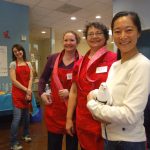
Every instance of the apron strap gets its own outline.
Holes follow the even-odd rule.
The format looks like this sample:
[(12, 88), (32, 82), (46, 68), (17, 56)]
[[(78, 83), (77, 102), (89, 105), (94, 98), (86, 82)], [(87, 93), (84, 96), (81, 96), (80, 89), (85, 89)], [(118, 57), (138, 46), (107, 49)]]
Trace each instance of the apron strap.
[[(58, 75), (58, 71), (59, 63), (62, 57), (64, 56), (65, 50), (63, 50), (57, 57), (54, 64), (54, 69), (52, 75), (53, 81), (54, 81), (56, 86), (58, 90), (64, 89), (62, 84), (60, 80)], [(81, 56), (78, 52), (77, 50), (75, 53), (75, 60), (79, 60), (77, 59), (81, 58)], [(66, 107), (67, 105), (67, 100), (69, 99), (65, 98), (64, 100)]]
[[(92, 66), (93, 63), (99, 59), (106, 53), (109, 51), (105, 48), (107, 47), (102, 47), (104, 48), (100, 48), (94, 55), (90, 60), (88, 63), (87, 67), (85, 68), (86, 70), (86, 78), (89, 82), (94, 83), (95, 81), (96, 80), (92, 80), (89, 75), (88, 72)], [(90, 49), (85, 55), (82, 60), (79, 66), (78, 77), (79, 77), (82, 65), (86, 57), (88, 57), (90, 53)], [(82, 89), (80, 85), (78, 84), (80, 89)]]

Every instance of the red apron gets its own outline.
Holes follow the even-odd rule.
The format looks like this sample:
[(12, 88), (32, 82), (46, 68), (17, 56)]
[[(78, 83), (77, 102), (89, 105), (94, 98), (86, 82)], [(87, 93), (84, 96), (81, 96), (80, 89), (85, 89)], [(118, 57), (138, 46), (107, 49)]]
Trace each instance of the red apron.
[(87, 96), (90, 91), (99, 87), (100, 83), (106, 81), (108, 73), (109, 70), (111, 65), (116, 59), (116, 55), (113, 53), (108, 51), (104, 48), (102, 49), (101, 49), (97, 52), (96, 53), (90, 61), (88, 57), (89, 53), (90, 52), (87, 53), (82, 61), (79, 65), (78, 69), (78, 74), (76, 78), (76, 83), (78, 87), (78, 93), (76, 115), (76, 125), (78, 137), (80, 143), (82, 147), (86, 150), (103, 150), (103, 140), (101, 134), (101, 127), (100, 122), (96, 121), (93, 119), (91, 114), (87, 108), (86, 106), (87, 100)]
[[(25, 64), (27, 65), (22, 66), (18, 66), (18, 62), (16, 60), (16, 80), (20, 82), (23, 86), (28, 87), (29, 82), (30, 78), (30, 69), (27, 63)], [(25, 100), (26, 92), (25, 92), (22, 90), (18, 88), (14, 85), (12, 87), (12, 97), (14, 106), (18, 108), (28, 108), (28, 105), (26, 101)]]
[(61, 99), (58, 94), (58, 91), (61, 89), (68, 89), (68, 91), (70, 90), (72, 82), (72, 78), (67, 78), (71, 75), (72, 76), (73, 67), (72, 69), (68, 69), (60, 68), (58, 66), (61, 61), (63, 57), (64, 51), (56, 58), (56, 60), (54, 66), (54, 67), (51, 80), (51, 84), (52, 100), (52, 104), (50, 105), (46, 105), (45, 108), (45, 118), (48, 131), (52, 131), (51, 132), (63, 134), (66, 133), (65, 124), (66, 126), (66, 122), (67, 104), (67, 99)]

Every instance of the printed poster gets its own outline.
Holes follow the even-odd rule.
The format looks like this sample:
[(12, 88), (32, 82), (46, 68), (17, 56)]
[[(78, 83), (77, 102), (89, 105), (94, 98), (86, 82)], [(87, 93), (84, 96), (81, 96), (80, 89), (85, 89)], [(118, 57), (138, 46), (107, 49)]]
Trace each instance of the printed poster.
[(7, 61), (7, 46), (0, 46), (0, 74), (1, 78), (3, 76), (8, 76), (8, 72)]

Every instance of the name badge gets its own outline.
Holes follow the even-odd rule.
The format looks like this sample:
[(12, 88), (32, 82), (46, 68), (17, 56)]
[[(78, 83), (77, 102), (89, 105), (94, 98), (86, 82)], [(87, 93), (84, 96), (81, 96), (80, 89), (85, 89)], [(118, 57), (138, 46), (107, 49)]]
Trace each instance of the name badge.
[(72, 78), (72, 73), (68, 73), (67, 76), (67, 80), (71, 80)]
[(96, 69), (96, 73), (103, 73), (107, 72), (108, 68), (108, 66), (105, 66), (101, 67), (97, 67)]

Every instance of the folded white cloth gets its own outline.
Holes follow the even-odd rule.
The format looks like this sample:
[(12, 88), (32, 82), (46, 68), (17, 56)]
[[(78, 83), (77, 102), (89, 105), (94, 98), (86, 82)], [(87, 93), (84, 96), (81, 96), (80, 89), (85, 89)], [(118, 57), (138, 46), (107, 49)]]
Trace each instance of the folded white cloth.
[(107, 86), (106, 82), (102, 82), (99, 88), (100, 89), (96, 89), (92, 91), (92, 92), (94, 99), (104, 104), (111, 105), (112, 105), (112, 98)]

